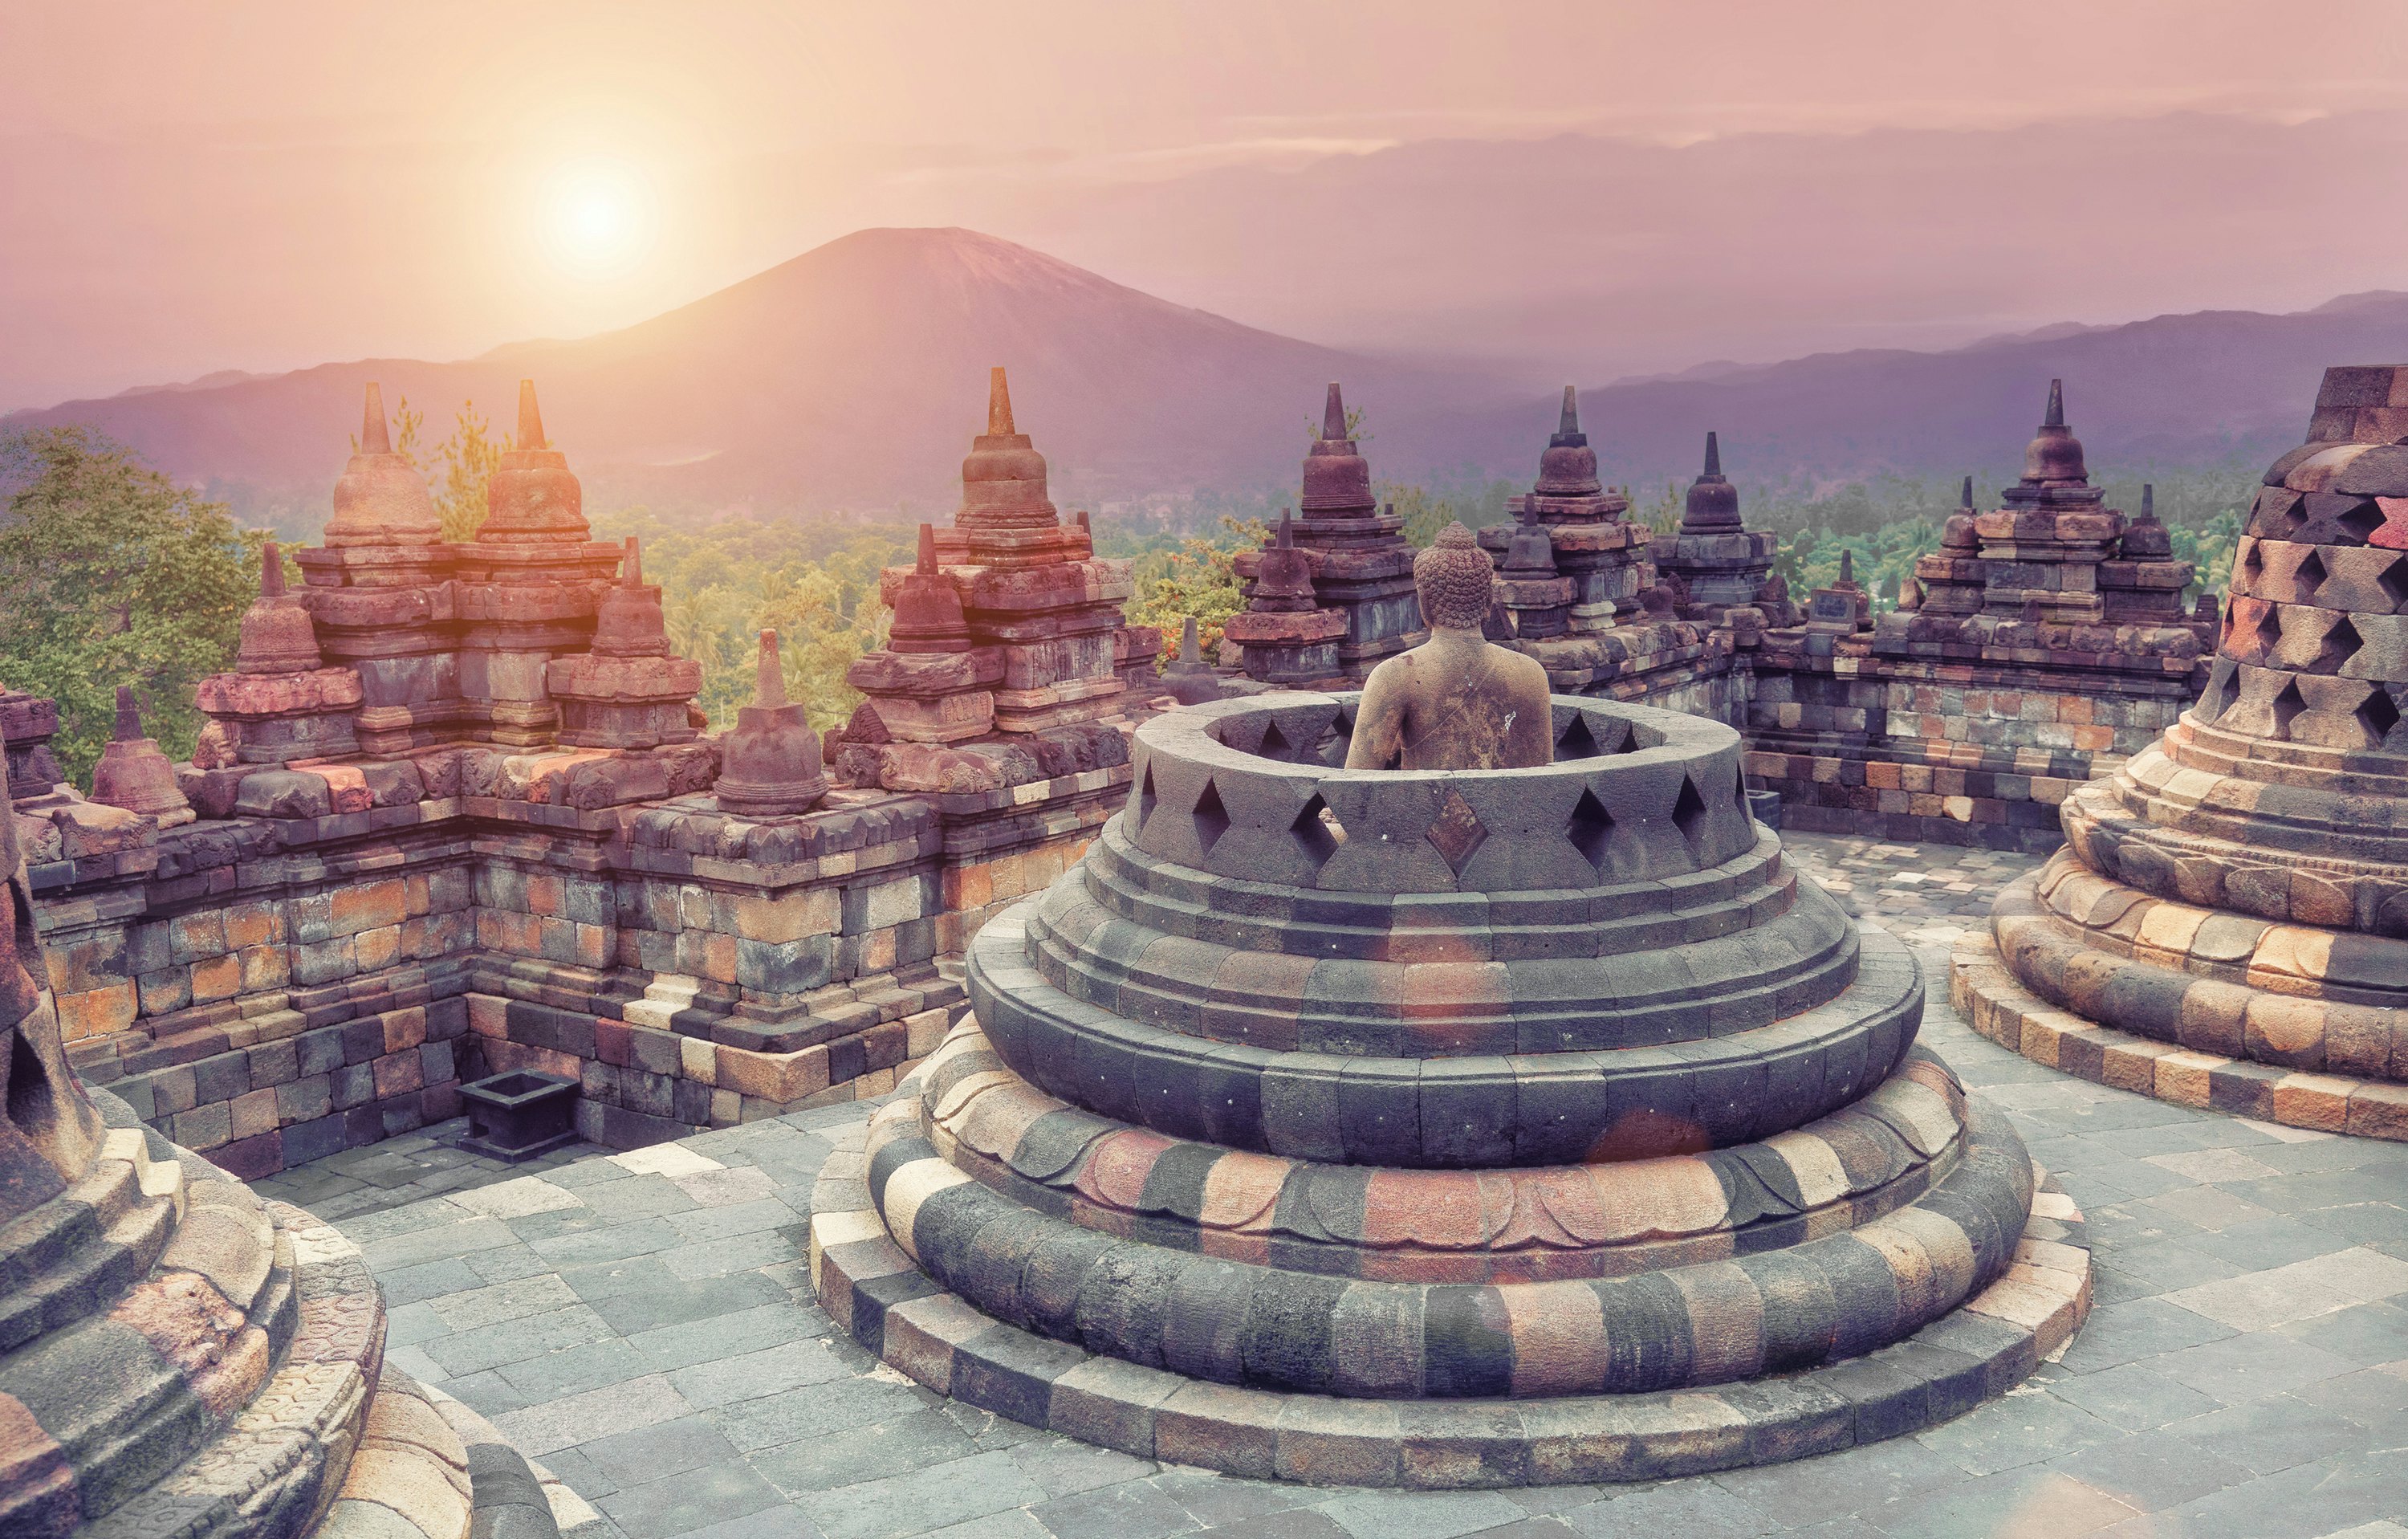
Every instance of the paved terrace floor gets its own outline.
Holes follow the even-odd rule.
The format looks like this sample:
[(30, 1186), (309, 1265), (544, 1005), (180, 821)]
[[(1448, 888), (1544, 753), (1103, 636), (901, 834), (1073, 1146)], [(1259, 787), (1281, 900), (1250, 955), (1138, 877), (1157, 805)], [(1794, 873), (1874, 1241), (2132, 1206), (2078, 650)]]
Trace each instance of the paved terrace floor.
[(803, 1257), (809, 1192), (833, 1137), (866, 1111), (836, 1107), (617, 1156), (588, 1149), (532, 1173), (471, 1159), (427, 1135), (342, 1155), (259, 1185), (316, 1206), (363, 1245), (392, 1305), (391, 1360), (480, 1409), (596, 1506), (629, 1539), (949, 1535), (955, 1539), (1128, 1539), (1200, 1532), (1260, 1539), (1489, 1539), (2030, 1536), (2408, 1539), (2408, 1149), (2193, 1112), (2057, 1075), (1973, 1037), (1945, 1003), (1945, 955), (2001, 883), (2033, 864), (2021, 856), (1808, 835), (1789, 841), (1801, 862), (1916, 949), (1934, 985), (1923, 1035), (1971, 1086), (2009, 1109), (2028, 1143), (2086, 1210), (2096, 1262), (2096, 1312), (2067, 1352), (2017, 1392), (1927, 1433), (1795, 1464), (1637, 1487), (1412, 1494), (1302, 1488), (1163, 1466), (1040, 1433), (939, 1400), (837, 1336), (812, 1301)]

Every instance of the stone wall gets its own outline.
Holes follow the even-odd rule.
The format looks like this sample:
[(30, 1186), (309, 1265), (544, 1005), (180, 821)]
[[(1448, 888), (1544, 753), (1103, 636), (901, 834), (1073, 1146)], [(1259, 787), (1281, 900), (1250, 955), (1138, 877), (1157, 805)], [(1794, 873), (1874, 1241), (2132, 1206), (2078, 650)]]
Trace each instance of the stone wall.
[[(320, 815), (205, 819), (163, 831), (137, 827), (116, 862), (50, 858), (31, 868), (63, 1023), (77, 1067), (177, 1140), (249, 1176), (457, 1115), (460, 1084), (489, 1072), (528, 1068), (580, 1079), (580, 1130), (620, 1147), (886, 1089), (939, 1038), (961, 994), (947, 964), (987, 914), (1058, 878), (1126, 787), (1122, 765), (992, 793), (921, 796), (843, 789), (805, 818), (761, 824), (718, 814), (706, 796), (601, 810), (511, 796), (448, 797)], [(548, 797), (564, 777), (504, 771), (512, 787)], [(286, 780), (329, 776), (302, 768), (266, 772)], [(127, 814), (78, 800), (80, 816)]]

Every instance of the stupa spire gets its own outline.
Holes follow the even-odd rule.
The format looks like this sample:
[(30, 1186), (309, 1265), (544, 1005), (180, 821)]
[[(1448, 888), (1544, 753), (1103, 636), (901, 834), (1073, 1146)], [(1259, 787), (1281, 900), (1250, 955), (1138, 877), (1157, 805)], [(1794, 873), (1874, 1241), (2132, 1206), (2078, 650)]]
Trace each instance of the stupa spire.
[(624, 539), (625, 554), (622, 570), (622, 583), (627, 586), (640, 588), (643, 584), (639, 539), (631, 535)]
[(282, 597), (287, 593), (280, 546), (271, 539), (263, 544), (260, 596), (264, 597)]
[(1016, 433), (1005, 367), (999, 365), (991, 367), (988, 435), (995, 437), (1010, 437)]
[(1332, 381), (1327, 385), (1321, 438), (1326, 441), (1342, 441), (1348, 439), (1346, 417), (1340, 382)]
[(933, 523), (922, 523), (918, 528), (915, 571), (920, 575), (932, 576), (938, 572), (938, 559)]
[(1568, 438), (1580, 433), (1576, 388), (1570, 383), (1564, 387), (1557, 437)]
[(2042, 425), (2048, 427), (2062, 427), (2066, 425), (2063, 406), (2061, 379), (2052, 379), (2049, 395)]
[(135, 741), (144, 737), (140, 713), (135, 692), (130, 686), (120, 684), (116, 690), (114, 730), (114, 741)]
[(381, 454), (393, 453), (379, 381), (368, 381), (366, 387), (363, 423), (359, 453), (366, 454)]
[(1960, 497), (1960, 510), (1970, 512), (1973, 510), (1973, 477), (1970, 473), (1964, 477)]
[(542, 450), (550, 447), (544, 433), (534, 381), (530, 379), (521, 379), (519, 389), (516, 448), (526, 450)]
[(1711, 429), (1707, 435), (1702, 474), (1709, 477), (1719, 477), (1722, 473), (1719, 459), (1717, 434)]
[(753, 705), (763, 709), (782, 707), (788, 704), (777, 636), (772, 628), (759, 632), (759, 654), (756, 669), (756, 698)]

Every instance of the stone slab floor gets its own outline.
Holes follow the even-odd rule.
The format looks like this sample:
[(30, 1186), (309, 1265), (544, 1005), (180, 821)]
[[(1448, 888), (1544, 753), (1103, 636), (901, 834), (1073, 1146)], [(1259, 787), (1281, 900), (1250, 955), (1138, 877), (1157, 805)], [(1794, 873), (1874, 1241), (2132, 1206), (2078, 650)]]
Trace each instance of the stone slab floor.
[(1791, 845), (1802, 862), (1916, 947), (1935, 985), (1924, 1035), (1972, 1086), (2009, 1108), (2025, 1139), (2087, 1212), (2099, 1306), (2070, 1349), (2022, 1390), (1924, 1435), (1797, 1464), (1641, 1487), (1425, 1494), (1322, 1489), (1237, 1480), (1096, 1450), (943, 1402), (837, 1338), (811, 1301), (803, 1255), (808, 1192), (833, 1137), (865, 1109), (833, 1108), (613, 1157), (592, 1150), (533, 1173), (442, 1160), (437, 1140), (341, 1155), (262, 1186), (306, 1201), (318, 1188), (385, 1286), (392, 1309), (391, 1360), (483, 1411), (633, 1539), (945, 1534), (956, 1539), (1140, 1539), (1202, 1532), (1257, 1539), (1490, 1539), (2031, 1536), (2408, 1539), (2408, 1148), (2273, 1128), (2178, 1108), (2059, 1076), (1972, 1037), (1945, 1004), (1946, 950), (2026, 857), (1801, 835)]

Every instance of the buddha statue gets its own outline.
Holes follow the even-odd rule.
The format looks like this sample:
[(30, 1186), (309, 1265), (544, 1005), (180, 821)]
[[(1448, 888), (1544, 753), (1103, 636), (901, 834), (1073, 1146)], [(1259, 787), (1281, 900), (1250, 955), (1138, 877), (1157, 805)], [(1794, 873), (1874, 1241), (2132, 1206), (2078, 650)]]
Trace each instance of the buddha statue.
[(1452, 524), (1414, 561), (1414, 580), (1430, 637), (1427, 641), (1377, 665), (1365, 685), (1347, 761), (1348, 768), (1440, 770), (1531, 768), (1551, 763), (1554, 733), (1548, 678), (1535, 658), (1486, 640), (1483, 633), (1493, 587), (1493, 562), (1460, 522)]

